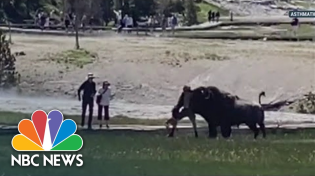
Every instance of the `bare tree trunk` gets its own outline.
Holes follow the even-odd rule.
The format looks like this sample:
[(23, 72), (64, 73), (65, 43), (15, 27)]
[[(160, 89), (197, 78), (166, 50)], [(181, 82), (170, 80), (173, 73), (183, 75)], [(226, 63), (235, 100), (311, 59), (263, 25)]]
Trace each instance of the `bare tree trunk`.
[(76, 29), (75, 34), (75, 38), (76, 42), (75, 40), (76, 44), (76, 49), (79, 50), (80, 48), (79, 42), (79, 38), (78, 29)]
[(75, 47), (77, 50), (80, 49), (79, 38), (79, 29), (80, 19), (78, 17), (80, 16), (76, 16), (75, 23)]
[(69, 5), (73, 10), (74, 8), (75, 20), (74, 24), (75, 36), (75, 47), (76, 49), (80, 49), (79, 38), (79, 30), (81, 25), (82, 19), (82, 18), (88, 11), (90, 7), (90, 2), (92, 1), (86, 0), (68, 0)]

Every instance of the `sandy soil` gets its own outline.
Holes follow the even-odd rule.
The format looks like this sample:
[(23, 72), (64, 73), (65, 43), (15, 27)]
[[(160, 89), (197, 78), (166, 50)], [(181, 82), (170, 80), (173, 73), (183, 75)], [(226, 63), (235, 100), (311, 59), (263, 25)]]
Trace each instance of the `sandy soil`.
[[(15, 34), (13, 38), (13, 51), (24, 51), (27, 56), (19, 56), (17, 63), (17, 69), (22, 75), (21, 87), (23, 95), (44, 96), (49, 96), (51, 101), (47, 99), (22, 99), (7, 93), (0, 93), (1, 104), (10, 104), (11, 109), (18, 110), (22, 108), (12, 106), (14, 101), (24, 105), (22, 109), (31, 111), (40, 108), (48, 108), (47, 104), (51, 104), (51, 108), (62, 108), (79, 113), (80, 104), (69, 97), (74, 98), (78, 87), (85, 79), (87, 73), (92, 72), (97, 76), (96, 83), (106, 80), (111, 82), (115, 97), (112, 114), (119, 114), (123, 112), (127, 115), (134, 112), (134, 116), (153, 117), (165, 117), (176, 102), (182, 86), (187, 83), (194, 87), (202, 85), (214, 85), (245, 98), (256, 101), (260, 91), (266, 91), (267, 97), (262, 101), (267, 102), (272, 100), (297, 96), (314, 90), (315, 80), (315, 44), (310, 42), (298, 43), (251, 41), (194, 40), (184, 39), (146, 38), (110, 36), (95, 38), (81, 38), (81, 46), (90, 51), (97, 53), (98, 57), (94, 63), (81, 68), (74, 66), (68, 66), (51, 61), (46, 61), (49, 55), (74, 48), (74, 38), (67, 37), (29, 36)], [(10, 110), (9, 106), (2, 106), (1, 110)]]

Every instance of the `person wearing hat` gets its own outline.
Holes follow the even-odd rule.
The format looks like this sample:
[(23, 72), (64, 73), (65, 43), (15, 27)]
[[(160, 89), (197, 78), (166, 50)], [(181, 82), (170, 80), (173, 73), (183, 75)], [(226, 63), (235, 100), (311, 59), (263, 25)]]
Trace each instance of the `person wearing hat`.
[(105, 123), (107, 128), (109, 128), (109, 107), (111, 98), (111, 94), (110, 83), (106, 81), (104, 81), (101, 88), (98, 90), (97, 95), (96, 103), (98, 104), (98, 119), (100, 124), (100, 128), (102, 128), (103, 124), (103, 119), (102, 117), (103, 113), (102, 113), (104, 108), (104, 117)]
[[(85, 118), (87, 106), (89, 106), (89, 114), (88, 125), (88, 129), (92, 129), (92, 123), (93, 111), (94, 101), (94, 97), (96, 93), (96, 85), (94, 81), (92, 80), (95, 78), (93, 74), (91, 73), (89, 73), (87, 77), (87, 80), (79, 87), (78, 92), (78, 99), (80, 102), (82, 98), (82, 107), (81, 126), (84, 127), (85, 123)], [(83, 95), (81, 99), (81, 91), (83, 91)]]

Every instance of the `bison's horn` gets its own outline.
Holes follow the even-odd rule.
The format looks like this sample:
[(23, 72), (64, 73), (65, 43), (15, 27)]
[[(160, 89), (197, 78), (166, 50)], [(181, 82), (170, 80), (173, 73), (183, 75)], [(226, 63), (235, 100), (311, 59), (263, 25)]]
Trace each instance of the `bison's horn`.
[(208, 90), (204, 91), (206, 92), (206, 96), (205, 99), (210, 99), (211, 96), (211, 92)]

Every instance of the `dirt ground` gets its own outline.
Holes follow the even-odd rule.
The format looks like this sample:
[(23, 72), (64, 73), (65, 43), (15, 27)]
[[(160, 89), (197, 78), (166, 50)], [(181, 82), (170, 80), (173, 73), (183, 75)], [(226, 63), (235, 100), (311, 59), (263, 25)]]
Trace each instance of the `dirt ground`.
[(286, 97), (298, 95), (314, 90), (315, 80), (315, 44), (310, 42), (291, 43), (285, 42), (241, 41), (205, 40), (146, 38), (115, 36), (109, 36), (101, 38), (81, 38), (82, 47), (98, 56), (92, 64), (85, 65), (83, 68), (50, 61), (51, 55), (74, 48), (74, 37), (31, 36), (15, 34), (13, 38), (14, 43), (12, 51), (24, 51), (27, 55), (18, 57), (17, 68), (22, 75), (21, 86), (23, 93), (36, 93), (36, 95), (48, 95), (52, 96), (63, 95), (75, 96), (77, 88), (84, 80), (88, 72), (92, 72), (99, 78), (95, 80), (99, 83), (104, 80), (111, 81), (116, 100), (122, 100), (133, 103), (137, 103), (161, 105), (171, 105), (175, 103), (182, 86), (188, 83), (194, 87), (201, 85), (214, 85), (245, 98), (257, 101), (257, 96), (260, 91), (266, 91), (267, 95), (266, 102), (280, 97)]

